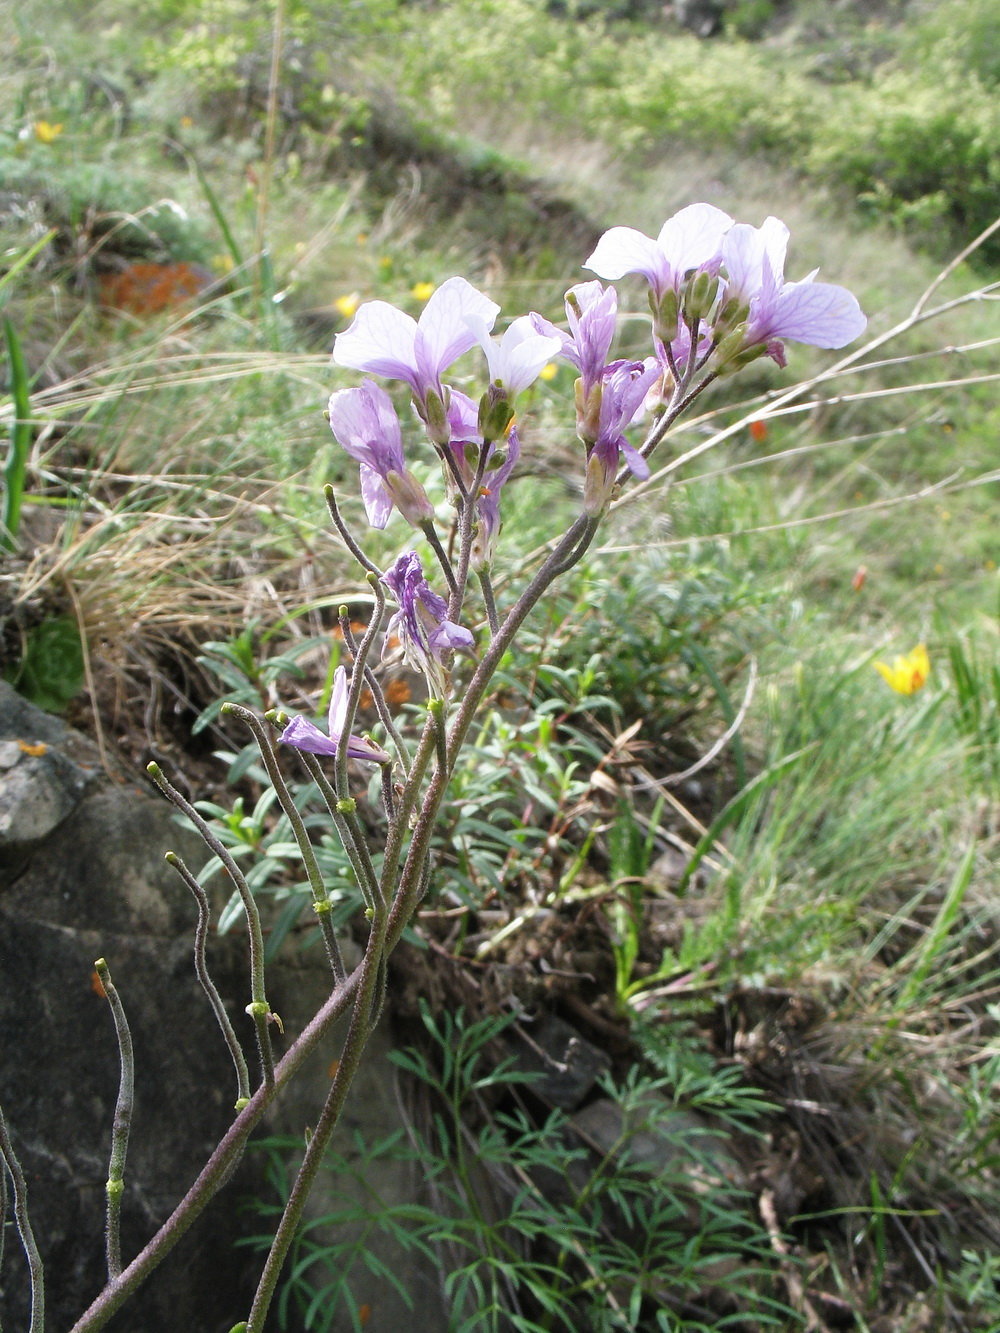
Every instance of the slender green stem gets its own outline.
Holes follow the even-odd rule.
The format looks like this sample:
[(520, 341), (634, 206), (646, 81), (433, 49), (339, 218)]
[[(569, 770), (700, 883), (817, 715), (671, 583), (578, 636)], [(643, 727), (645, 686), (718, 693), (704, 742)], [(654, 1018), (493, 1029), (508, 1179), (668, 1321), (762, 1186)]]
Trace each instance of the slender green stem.
[(381, 890), (360, 821), (355, 812), (345, 813), (340, 807), (347, 803), (339, 801), (316, 756), (302, 751), (301, 757), (321, 794), (337, 830), (369, 907), (373, 907), (381, 898)]
[(429, 519), (421, 524), (421, 529), (424, 533), (435, 554), (453, 596), (458, 594), (458, 585), (455, 574), (450, 561), (440, 541), (433, 520)]
[(255, 714), (241, 705), (230, 702), (223, 705), (222, 714), (239, 717), (252, 732), (257, 742), (268, 776), (291, 828), (311, 887), (315, 910), (320, 920), (324, 941), (332, 971), (336, 980), (340, 982), (344, 980), (346, 973), (338, 942), (329, 917), (330, 905), (328, 892), (320, 870), (313, 846), (300, 813), (284, 781), (270, 737)]
[(488, 445), (485, 440), (480, 452), (474, 483), (463, 499), (459, 514), (459, 557), (449, 604), (448, 619), (457, 623), (460, 618), (469, 571), (474, 527), (473, 518), (489, 452)]
[(354, 538), (340, 513), (332, 486), (328, 485), (324, 488), (324, 495), (331, 518), (341, 537), (350, 552), (361, 566), (368, 572), (373, 574), (380, 579), (383, 571), (378, 568), (363, 551)]
[(268, 1024), (271, 1012), (266, 999), (265, 989), (263, 937), (258, 909), (245, 878), (236, 862), (199, 813), (168, 781), (157, 763), (147, 765), (147, 771), (160, 789), (191, 821), (211, 851), (218, 857), (240, 895), (248, 923), (251, 976), (251, 1003), (246, 1010), (254, 1022), (265, 1085), (272, 1085), (274, 1077), (274, 1064)]
[(120, 1064), (120, 1086), (113, 1119), (111, 1152), (106, 1190), (107, 1194), (106, 1249), (109, 1282), (118, 1278), (122, 1272), (120, 1237), (121, 1200), (124, 1189), (124, 1173), (132, 1115), (134, 1108), (134, 1057), (131, 1036), (121, 999), (113, 982), (105, 958), (99, 958), (95, 963), (96, 970), (113, 1015), (119, 1048)]
[(490, 574), (488, 569), (484, 568), (477, 571), (477, 575), (481, 589), (492, 639), (499, 632), (499, 621), (495, 598)]
[(247, 1333), (261, 1333), (283, 1264), (293, 1240), (310, 1192), (357, 1069), (371, 1029), (370, 1019), (383, 971), (388, 914), (382, 909), (376, 911), (361, 971), (357, 997), (345, 1044), (332, 1085), (281, 1218), (259, 1282), (247, 1324)]
[[(367, 579), (375, 597), (376, 604), (367, 629), (358, 646), (349, 687), (342, 736), (347, 739), (352, 732), (365, 679), (365, 669), (368, 657), (381, 628), (385, 604), (385, 593), (379, 578), (369, 571)], [(347, 768), (348, 760), (348, 744), (338, 745), (335, 761), (335, 790), (339, 801), (347, 801), (350, 796)]]
[(44, 1333), (44, 1269), (30, 1223), (28, 1211), (26, 1183), (0, 1108), (0, 1157), (10, 1176), (14, 1198), (13, 1211), (16, 1224), (28, 1264), (31, 1296), (31, 1313), (28, 1333)]
[(206, 956), (206, 944), (211, 914), (207, 895), (204, 889), (179, 856), (172, 852), (167, 852), (165, 858), (178, 872), (194, 896), (198, 905), (199, 917), (196, 929), (194, 950), (196, 975), (209, 1001), (233, 1060), (236, 1071), (238, 1083), (237, 1111), (242, 1110), (250, 1098), (249, 1074), (242, 1048), (217, 989), (208, 972)]
[[(381, 720), (394, 745), (404, 774), (408, 772), (409, 762), (407, 751), (403, 740), (396, 727), (380, 684), (371, 669), (366, 665), (364, 669), (365, 680), (370, 690)], [(360, 650), (354, 637), (346, 607), (341, 607), (338, 616), (344, 641), (355, 661)]]

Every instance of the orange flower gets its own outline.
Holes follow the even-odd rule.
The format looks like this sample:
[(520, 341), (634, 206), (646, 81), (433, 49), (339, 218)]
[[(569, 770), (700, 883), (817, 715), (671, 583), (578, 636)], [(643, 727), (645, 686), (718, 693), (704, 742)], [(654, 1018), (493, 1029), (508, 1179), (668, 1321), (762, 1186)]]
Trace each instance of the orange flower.
[(896, 692), (907, 695), (915, 693), (925, 685), (929, 675), (930, 667), (929, 657), (925, 645), (920, 643), (910, 653), (897, 657), (891, 667), (882, 661), (875, 661), (873, 665), (890, 687)]
[(750, 422), (749, 427), (749, 431), (754, 441), (758, 442), (762, 442), (767, 439), (768, 431), (767, 423), (763, 420), (758, 419)]

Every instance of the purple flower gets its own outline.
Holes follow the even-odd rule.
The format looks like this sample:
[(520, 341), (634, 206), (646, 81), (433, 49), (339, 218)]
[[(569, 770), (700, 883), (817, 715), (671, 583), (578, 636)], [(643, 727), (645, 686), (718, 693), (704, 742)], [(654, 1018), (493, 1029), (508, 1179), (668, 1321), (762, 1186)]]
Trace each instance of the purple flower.
[(382, 578), (397, 600), (399, 609), (391, 618), (386, 628), (387, 646), (393, 635), (398, 637), (407, 664), (425, 675), (432, 693), (439, 697), (446, 696), (448, 685), (444, 659), (451, 650), (472, 648), (473, 636), (469, 631), (447, 619), (447, 602), (427, 583), (419, 557), (415, 551), (403, 552)]
[[(328, 718), (329, 736), (312, 722), (301, 716), (294, 717), (284, 729), (278, 740), (300, 750), (319, 755), (335, 756), (341, 743), (348, 703), (348, 686), (346, 669), (341, 665), (335, 671)], [(348, 758), (381, 764), (390, 762), (390, 756), (369, 740), (350, 735), (347, 742)]]
[[(509, 433), (505, 460), (494, 468), (486, 467), (477, 504), (476, 528), (470, 555), (470, 562), (473, 569), (478, 571), (492, 566), (496, 543), (501, 527), (500, 508), (500, 493), (519, 458), (520, 446), (516, 429), (512, 427)], [(495, 446), (491, 446), (491, 459), (499, 452)]]
[(736, 338), (736, 328), (728, 335), (737, 356), (740, 351), (765, 345), (764, 350), (783, 366), (785, 362), (781, 337), (825, 348), (841, 348), (862, 334), (867, 322), (854, 295), (842, 286), (814, 282), (815, 271), (799, 282), (785, 282), (783, 272), (789, 235), (788, 227), (777, 219), (769, 216), (760, 229), (744, 224), (733, 225), (723, 241), (723, 255), (728, 279), (723, 304), (723, 314), (734, 299), (738, 304), (733, 313), (746, 319), (740, 344)]
[(661, 367), (651, 358), (644, 362), (618, 361), (609, 366), (605, 373), (597, 439), (588, 456), (584, 495), (584, 510), (594, 517), (602, 513), (610, 500), (622, 454), (633, 476), (644, 479), (650, 475), (649, 465), (627, 441), (623, 433), (638, 411), (648, 390), (661, 374)]
[[(475, 452), (483, 445), (483, 438), (478, 425), (479, 407), (470, 397), (452, 388), (446, 417), (449, 437), (446, 447), (450, 450), (458, 472), (468, 489), (474, 482), (474, 473), (467, 456), (468, 446), (473, 446)], [(450, 498), (454, 499), (456, 490), (451, 468), (445, 466), (445, 476)]]
[(371, 380), (365, 380), (360, 386), (335, 392), (329, 399), (329, 419), (334, 435), (350, 457), (360, 464), (361, 490), (369, 522), (376, 528), (384, 528), (394, 504), (413, 527), (419, 527), (434, 516), (434, 511), (421, 485), (406, 468), (403, 455), (400, 423), (388, 394)]
[(360, 307), (351, 325), (334, 340), (333, 361), (338, 365), (405, 381), (410, 385), (422, 417), (431, 425), (437, 425), (446, 405), (446, 393), (440, 378), (443, 371), (476, 343), (477, 337), (465, 320), (470, 316), (482, 321), (489, 331), (501, 308), (461, 277), (452, 277), (434, 291), (417, 320), (384, 301), (367, 302)]
[(577, 367), (583, 382), (582, 395), (586, 402), (593, 387), (602, 378), (615, 332), (618, 300), (616, 290), (612, 286), (605, 290), (600, 282), (592, 281), (571, 287), (565, 296), (565, 308), (571, 334), (566, 335), (541, 316), (533, 313), (529, 316), (536, 331), (542, 335), (559, 337), (562, 343), (561, 354)]
[(640, 273), (651, 285), (657, 306), (669, 291), (678, 294), (687, 274), (694, 270), (717, 270), (721, 242), (734, 221), (729, 215), (706, 203), (696, 203), (683, 208), (665, 222), (655, 241), (634, 229), (626, 227), (613, 227), (603, 235), (584, 266), (605, 279), (616, 280), (630, 273)]

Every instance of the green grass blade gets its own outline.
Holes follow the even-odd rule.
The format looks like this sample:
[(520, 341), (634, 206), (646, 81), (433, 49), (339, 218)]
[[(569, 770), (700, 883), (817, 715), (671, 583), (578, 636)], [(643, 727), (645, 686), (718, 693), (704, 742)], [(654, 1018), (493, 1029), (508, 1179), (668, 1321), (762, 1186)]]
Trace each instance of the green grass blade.
[(975, 859), (976, 844), (973, 840), (967, 849), (932, 925), (917, 951), (916, 963), (895, 1004), (896, 1010), (903, 1010), (913, 1002), (930, 972), (947, 939), (959, 911), (972, 878)]
[(738, 792), (713, 821), (696, 846), (675, 891), (678, 897), (683, 897), (692, 876), (723, 830), (739, 817), (753, 798), (776, 782), (778, 778), (801, 761), (805, 756), (816, 748), (816, 741), (809, 745), (783, 758), (765, 770)]
[(4, 472), (4, 491), (0, 521), (3, 530), (0, 534), (0, 549), (14, 551), (19, 525), (27, 461), (32, 435), (28, 377), (19, 338), (10, 320), (5, 317), (3, 322), (6, 345), (10, 367), (12, 397), (15, 413), (10, 432), (10, 446)]
[(57, 228), (52, 228), (42, 237), (16, 259), (0, 278), (0, 295), (7, 286), (11, 284), (16, 277), (50, 242), (57, 233)]
[(219, 228), (222, 237), (235, 268), (240, 269), (244, 264), (244, 257), (229, 224), (217, 195), (208, 180), (201, 166), (195, 157), (190, 158), (207, 203)]

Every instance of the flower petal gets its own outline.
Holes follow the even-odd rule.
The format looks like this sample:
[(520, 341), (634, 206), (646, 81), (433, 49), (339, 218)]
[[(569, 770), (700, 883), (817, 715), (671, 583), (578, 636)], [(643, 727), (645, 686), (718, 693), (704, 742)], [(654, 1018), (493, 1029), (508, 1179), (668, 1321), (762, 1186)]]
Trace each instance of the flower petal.
[(733, 224), (733, 219), (723, 211), (707, 203), (695, 203), (681, 209), (664, 223), (657, 239), (657, 245), (675, 273), (681, 276), (688, 270), (698, 268), (718, 256), (723, 238)]
[(304, 717), (298, 716), (290, 720), (279, 738), (279, 742), (291, 745), (295, 748), (310, 753), (324, 755), (337, 755), (337, 741), (324, 733), (313, 723)]
[(767, 328), (768, 336), (788, 338), (827, 349), (841, 348), (860, 336), (867, 326), (867, 320), (853, 294), (844, 287), (832, 284), (810, 282), (786, 283), (774, 300)]
[(483, 320), (487, 330), (491, 330), (501, 307), (481, 293), (462, 277), (452, 277), (441, 285), (431, 296), (420, 317), (418, 325), (424, 344), (424, 352), (438, 375), (464, 353), (474, 346), (478, 337), (466, 322), (466, 316), (477, 316)]
[(632, 227), (615, 226), (603, 234), (594, 250), (583, 266), (604, 278), (614, 280), (631, 273), (642, 274), (660, 295), (670, 283), (670, 270), (658, 243)]
[(418, 325), (412, 317), (385, 301), (366, 302), (360, 307), (351, 325), (336, 337), (332, 357), (334, 364), (392, 378), (401, 379), (416, 387), (416, 356), (414, 348)]

